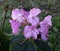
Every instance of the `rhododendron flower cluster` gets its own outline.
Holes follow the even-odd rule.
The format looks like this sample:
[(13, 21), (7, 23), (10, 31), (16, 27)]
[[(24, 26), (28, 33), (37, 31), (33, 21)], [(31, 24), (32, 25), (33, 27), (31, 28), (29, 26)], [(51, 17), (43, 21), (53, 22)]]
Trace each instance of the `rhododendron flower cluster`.
[[(41, 21), (39, 20), (38, 14), (40, 14), (41, 13), (41, 10), (37, 8), (32, 8), (30, 11), (27, 11), (23, 9), (14, 9), (12, 10), (12, 14), (11, 17), (12, 19), (9, 20), (10, 23), (11, 23), (12, 32), (14, 35), (18, 33), (20, 29), (20, 26), (23, 26), (23, 31), (22, 32), (23, 32), (23, 34), (26, 39), (32, 38), (31, 37), (35, 39), (37, 39), (37, 35), (39, 35), (40, 34), (41, 35), (41, 38), (42, 40), (48, 40), (48, 31), (49, 31), (50, 26), (52, 26), (52, 22), (51, 22), (51, 16), (49, 15), (45, 17), (45, 19)], [(39, 24), (39, 28), (37, 28)], [(24, 26), (23, 25), (24, 25)]]

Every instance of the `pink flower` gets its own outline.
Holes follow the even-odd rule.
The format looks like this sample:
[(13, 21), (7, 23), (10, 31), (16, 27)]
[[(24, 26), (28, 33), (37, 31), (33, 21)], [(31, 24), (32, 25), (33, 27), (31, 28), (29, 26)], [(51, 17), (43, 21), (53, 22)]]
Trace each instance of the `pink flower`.
[[(18, 32), (19, 31), (19, 27), (20, 25), (19, 24), (25, 24), (27, 22), (28, 24), (35, 25), (35, 26), (39, 23), (39, 18), (37, 17), (36, 16), (41, 12), (41, 10), (37, 8), (34, 8), (32, 9), (28, 12), (23, 9), (14, 9), (12, 10), (12, 15), (11, 15), (12, 20), (10, 20), (10, 23), (13, 24), (11, 25), (13, 31), (12, 31), (14, 33), (15, 31)], [(14, 25), (14, 24), (17, 24), (17, 25)], [(16, 31), (17, 28), (17, 31)], [(13, 25), (13, 26), (12, 25)], [(19, 26), (18, 26), (19, 25)], [(16, 27), (15, 27), (16, 26)]]
[[(20, 28), (20, 26), (23, 26), (24, 25), (23, 29), (24, 27), (24, 29), (23, 33), (25, 34), (23, 34), (26, 39), (29, 39), (31, 37), (35, 39), (37, 39), (37, 35), (38, 35), (40, 31), (41, 35), (41, 39), (45, 41), (46, 40), (48, 40), (48, 33), (50, 26), (52, 26), (51, 16), (50, 15), (46, 16), (44, 20), (40, 22), (39, 19), (38, 14), (42, 13), (41, 12), (41, 10), (37, 8), (34, 8), (29, 11), (25, 11), (24, 9), (14, 9), (13, 8), (11, 18), (13, 19), (10, 19), (9, 23), (10, 21), (12, 29), (12, 33), (17, 34), (19, 32)], [(37, 28), (38, 25), (40, 25), (40, 28)]]
[(19, 32), (19, 28), (21, 24), (15, 20), (12, 20), (12, 19), (8, 21), (11, 23), (12, 31), (13, 34), (17, 34)]
[(37, 39), (37, 36), (39, 33), (38, 29), (34, 26), (30, 26), (28, 25), (24, 27), (24, 35), (26, 38), (27, 39), (31, 37), (34, 37), (32, 38)]
[(25, 19), (24, 14), (25, 11), (22, 9), (18, 10), (20, 9), (13, 9), (12, 12), (12, 16), (11, 14), (12, 19), (20, 22), (20, 23), (24, 22)]
[(34, 9), (31, 9), (27, 18), (28, 23), (29, 23), (35, 26), (38, 24), (39, 24), (39, 18), (37, 16), (40, 12), (41, 14), (41, 10), (37, 8), (32, 8)]
[(46, 16), (44, 20), (40, 22), (40, 26), (39, 30), (41, 33), (41, 39), (44, 40), (48, 40), (48, 36), (47, 38), (48, 34), (48, 31), (50, 26), (52, 26), (51, 17), (49, 14), (48, 16)]
[(12, 19), (20, 22), (21, 23), (25, 23), (23, 22), (27, 20), (28, 23), (32, 25), (36, 25), (35, 26), (39, 23), (39, 18), (37, 16), (40, 12), (41, 14), (41, 10), (37, 8), (34, 8), (32, 9), (28, 12), (23, 9), (13, 9), (12, 12), (12, 16), (11, 14)]

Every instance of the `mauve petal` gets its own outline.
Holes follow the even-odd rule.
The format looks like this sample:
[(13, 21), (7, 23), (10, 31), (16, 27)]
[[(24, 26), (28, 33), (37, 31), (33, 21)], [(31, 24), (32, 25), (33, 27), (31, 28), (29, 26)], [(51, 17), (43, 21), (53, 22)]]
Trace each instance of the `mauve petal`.
[(40, 22), (40, 29), (39, 29), (42, 34), (47, 35), (48, 33), (49, 27), (50, 25), (46, 22), (50, 20), (47, 20), (47, 16), (43, 21)]
[(37, 17), (27, 17), (27, 19), (28, 23), (29, 23), (34, 26), (37, 26), (39, 23), (39, 18)]
[(38, 17), (34, 17), (33, 19), (32, 17), (33, 21), (31, 24), (35, 26), (37, 26), (39, 23), (39, 18)]
[[(38, 28), (37, 30), (35, 26), (27, 26), (29, 25), (25, 26), (24, 31), (24, 35), (27, 39), (28, 36), (28, 38), (33, 37), (35, 39), (37, 39), (37, 34), (39, 33)], [(25, 34), (26, 34), (26, 35), (25, 36)]]
[(20, 10), (18, 9), (13, 9), (12, 11), (12, 15), (11, 16), (13, 20), (17, 19), (18, 15), (20, 15)]
[(40, 26), (39, 30), (41, 33), (41, 39), (46, 40), (48, 40), (48, 38), (46, 37), (48, 34), (49, 27), (52, 26), (51, 17), (49, 14), (48, 16), (46, 16), (44, 20), (40, 22)]
[(24, 34), (24, 37), (27, 39), (31, 37), (31, 32), (28, 32)]
[(24, 27), (24, 33), (28, 32), (29, 28), (28, 24), (27, 26)]
[(12, 31), (15, 36), (19, 31), (19, 29), (13, 29)]
[(20, 9), (13, 9), (12, 11), (12, 15), (11, 16), (13, 20), (16, 20), (20, 22), (20, 23), (24, 21), (25, 20), (24, 16), (23, 16), (25, 11), (22, 9), (18, 10)]
[(49, 27), (47, 25), (46, 27), (42, 27), (39, 29), (41, 33), (43, 33), (45, 35), (49, 34), (48, 33)]
[(35, 39), (37, 39), (37, 33), (33, 31), (32, 34), (33, 32), (32, 37)]
[(43, 41), (47, 41), (49, 39), (43, 34), (42, 33), (41, 38)]
[(33, 21), (34, 20), (30, 17), (27, 17), (27, 21), (28, 23), (32, 23)]
[(37, 8), (34, 8), (30, 10), (30, 14), (29, 17), (37, 16), (40, 12), (41, 14), (41, 10)]
[(36, 28), (35, 30), (34, 28), (34, 32), (36, 32), (36, 34), (39, 34), (39, 30)]
[(51, 20), (52, 16), (49, 15), (45, 17), (44, 21), (46, 21), (46, 23), (50, 26), (52, 26), (52, 21)]
[(16, 21), (11, 19), (11, 20), (8, 21), (11, 23), (12, 32), (13, 34), (17, 34), (19, 32), (19, 28), (21, 24), (20, 23)]

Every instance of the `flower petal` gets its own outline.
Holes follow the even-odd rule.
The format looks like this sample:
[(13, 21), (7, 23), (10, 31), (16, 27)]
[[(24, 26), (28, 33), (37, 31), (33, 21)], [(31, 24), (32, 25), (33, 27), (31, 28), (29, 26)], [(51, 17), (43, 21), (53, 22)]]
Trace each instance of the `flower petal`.
[(47, 41), (49, 39), (43, 34), (42, 33), (41, 38), (43, 41)]
[(30, 14), (29, 17), (37, 16), (40, 12), (41, 14), (41, 10), (37, 8), (34, 8), (30, 10)]
[(29, 32), (28, 32), (24, 34), (24, 37), (27, 39), (31, 37), (31, 33)]
[(34, 37), (32, 38), (37, 39), (37, 34), (39, 33), (38, 28), (37, 30), (35, 26), (27, 26), (29, 25), (25, 26), (24, 31), (24, 35), (27, 39), (31, 37)]
[(16, 21), (11, 19), (11, 20), (8, 21), (11, 23), (12, 31), (13, 34), (17, 34), (19, 32), (19, 28), (21, 24), (20, 23)]
[(16, 20), (20, 22), (20, 23), (24, 21), (25, 20), (24, 16), (23, 16), (25, 11), (22, 9), (18, 10), (20, 9), (13, 9), (12, 12), (11, 18), (14, 20)]
[(47, 16), (46, 16), (44, 20), (48, 25), (52, 26), (52, 24), (51, 17), (53, 17), (49, 15)]

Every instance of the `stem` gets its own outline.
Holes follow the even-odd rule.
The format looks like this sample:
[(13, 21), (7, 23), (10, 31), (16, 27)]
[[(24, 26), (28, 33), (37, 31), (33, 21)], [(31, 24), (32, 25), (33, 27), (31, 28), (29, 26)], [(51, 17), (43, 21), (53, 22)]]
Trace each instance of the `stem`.
[(20, 42), (20, 44), (22, 44), (28, 39), (23, 40), (25, 41)]
[(4, 27), (6, 16), (6, 12), (4, 12), (4, 15), (2, 25), (2, 33), (4, 29)]
[(4, 10), (4, 15), (2, 25), (2, 33), (4, 31), (4, 27), (6, 16), (8, 9), (8, 5), (5, 5)]

